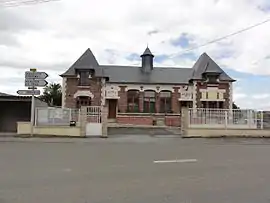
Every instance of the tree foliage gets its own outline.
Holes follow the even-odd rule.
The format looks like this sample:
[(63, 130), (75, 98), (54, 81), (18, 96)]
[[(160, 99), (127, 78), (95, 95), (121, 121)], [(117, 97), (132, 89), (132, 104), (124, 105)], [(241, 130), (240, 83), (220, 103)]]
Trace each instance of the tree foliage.
[(235, 103), (234, 101), (233, 104), (233, 109), (240, 109), (240, 107), (238, 107)]
[(58, 83), (52, 83), (50, 84), (44, 88), (44, 92), (43, 93), (40, 97), (41, 100), (47, 103), (51, 106), (61, 106), (62, 98), (61, 85)]

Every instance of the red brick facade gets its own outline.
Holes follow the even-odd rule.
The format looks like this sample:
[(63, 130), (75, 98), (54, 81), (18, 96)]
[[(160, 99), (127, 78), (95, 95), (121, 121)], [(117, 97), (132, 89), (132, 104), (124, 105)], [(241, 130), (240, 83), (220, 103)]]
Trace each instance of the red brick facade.
[(94, 106), (100, 106), (101, 104), (101, 82), (99, 78), (94, 78), (90, 80), (90, 85), (88, 86), (78, 86), (78, 78), (67, 78), (66, 84), (65, 95), (66, 95), (65, 100), (65, 107), (70, 108), (77, 108), (76, 103), (77, 100), (74, 97), (77, 91), (82, 90), (90, 90), (94, 97), (94, 98), (91, 99), (91, 105)]
[[(67, 78), (66, 82), (65, 93), (65, 107), (70, 108), (77, 108), (76, 103), (77, 100), (74, 97), (77, 91), (84, 90), (89, 90), (94, 95), (91, 101), (91, 105), (96, 106), (101, 106), (101, 80), (98, 78), (94, 78), (90, 79), (90, 85), (82, 87), (78, 86), (78, 78)], [(118, 93), (119, 98), (118, 101), (118, 109), (117, 113), (123, 113), (116, 116), (116, 121), (119, 123), (126, 124), (149, 125), (153, 125), (154, 116), (149, 114), (144, 116), (140, 115), (135, 115), (127, 114), (127, 96), (126, 87), (129, 85), (119, 85), (120, 90)], [(180, 114), (181, 109), (180, 100), (179, 102), (181, 88), (180, 87), (185, 85), (174, 85), (177, 87), (172, 87), (173, 90), (171, 100), (172, 101), (171, 108), (173, 114)], [(165, 125), (170, 126), (180, 126), (181, 122), (178, 115), (163, 115)], [(229, 83), (221, 83), (217, 85), (219, 89), (224, 89), (225, 91), (224, 97), (225, 101), (224, 104), (224, 108), (229, 108), (229, 102), (230, 96), (229, 87)], [(204, 83), (198, 82), (196, 90), (197, 96), (197, 108), (201, 108), (201, 96), (200, 89), (206, 89), (208, 85)], [(139, 109), (142, 114), (143, 112), (143, 103), (144, 93), (140, 90), (139, 97)], [(157, 114), (160, 109), (160, 103), (159, 92), (156, 95), (156, 103), (155, 105), (156, 109)]]

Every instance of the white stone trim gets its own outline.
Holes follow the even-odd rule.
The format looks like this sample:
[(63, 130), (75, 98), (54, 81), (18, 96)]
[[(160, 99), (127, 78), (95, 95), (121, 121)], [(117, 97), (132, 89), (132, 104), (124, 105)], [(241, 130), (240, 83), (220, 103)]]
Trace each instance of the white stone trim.
[(118, 92), (122, 89), (117, 85), (110, 84), (106, 84), (105, 91), (105, 98), (108, 99), (120, 99), (119, 94)]
[(224, 93), (227, 91), (225, 89), (211, 88), (208, 87), (207, 89), (201, 89), (198, 91), (203, 92), (216, 91), (219, 93)]
[(106, 102), (105, 93), (106, 95), (106, 82), (105, 78), (102, 78), (101, 81), (101, 106), (105, 106)]
[(143, 92), (147, 90), (152, 90), (157, 92), (158, 93), (162, 91), (169, 91), (173, 92), (175, 90), (172, 88), (176, 86), (172, 85), (147, 85), (141, 84), (143, 85), (135, 84), (124, 84), (122, 85), (118, 85), (121, 86), (127, 86), (125, 90), (125, 91), (132, 90), (140, 90), (138, 91)]
[(229, 109), (233, 109), (233, 84), (231, 81), (229, 84)]
[(89, 90), (79, 90), (74, 94), (74, 98), (76, 98), (82, 96), (90, 97), (92, 100), (94, 97), (93, 93)]
[(193, 86), (193, 109), (197, 109), (197, 83), (198, 82), (194, 81)]
[(67, 79), (68, 78), (64, 77), (62, 79), (62, 91), (61, 89), (62, 95), (62, 105), (61, 103), (63, 109), (64, 108), (66, 107), (66, 93)]
[(223, 101), (224, 103), (225, 99), (200, 99), (200, 101), (210, 101), (214, 102)]

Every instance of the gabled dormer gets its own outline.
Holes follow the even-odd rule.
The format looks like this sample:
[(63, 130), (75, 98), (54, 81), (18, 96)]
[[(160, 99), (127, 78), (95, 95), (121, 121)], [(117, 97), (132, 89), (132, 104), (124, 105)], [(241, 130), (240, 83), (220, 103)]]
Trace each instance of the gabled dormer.
[(99, 67), (99, 65), (95, 57), (90, 49), (88, 48), (81, 56), (65, 73), (60, 76), (65, 77), (77, 77), (78, 79), (78, 85), (81, 86), (89, 86), (90, 84), (90, 79), (95, 76), (95, 74), (97, 71)]
[(203, 53), (196, 62), (193, 67), (193, 71), (192, 73), (191, 80), (200, 80), (204, 81), (208, 83), (217, 83), (220, 81), (224, 81), (233, 82), (234, 80), (227, 75), (209, 56), (205, 53)]

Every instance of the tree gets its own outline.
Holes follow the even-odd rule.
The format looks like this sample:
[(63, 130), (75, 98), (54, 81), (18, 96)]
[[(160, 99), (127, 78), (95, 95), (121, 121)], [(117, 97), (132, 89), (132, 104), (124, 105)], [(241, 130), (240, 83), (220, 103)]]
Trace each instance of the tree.
[(233, 109), (240, 109), (240, 107), (238, 107), (235, 103), (234, 101), (233, 104)]
[(43, 93), (40, 97), (41, 100), (47, 103), (51, 106), (61, 106), (62, 98), (61, 85), (58, 83), (52, 83), (50, 84), (44, 88), (44, 92)]

